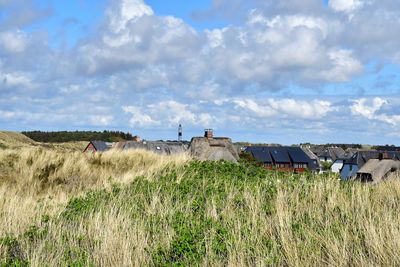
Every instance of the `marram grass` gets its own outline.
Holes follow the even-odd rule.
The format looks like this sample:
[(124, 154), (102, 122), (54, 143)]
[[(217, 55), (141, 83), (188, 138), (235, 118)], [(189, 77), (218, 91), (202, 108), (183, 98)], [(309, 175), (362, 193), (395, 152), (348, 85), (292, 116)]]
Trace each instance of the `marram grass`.
[(294, 175), (271, 172), (252, 166), (222, 162), (194, 162), (187, 156), (163, 157), (144, 151), (114, 152), (92, 155), (35, 149), (0, 151), (0, 255), (2, 265), (61, 266), (312, 266), (395, 266), (400, 264), (400, 183), (395, 181), (372, 186), (355, 183), (342, 183), (335, 175), (317, 176), (310, 174)]

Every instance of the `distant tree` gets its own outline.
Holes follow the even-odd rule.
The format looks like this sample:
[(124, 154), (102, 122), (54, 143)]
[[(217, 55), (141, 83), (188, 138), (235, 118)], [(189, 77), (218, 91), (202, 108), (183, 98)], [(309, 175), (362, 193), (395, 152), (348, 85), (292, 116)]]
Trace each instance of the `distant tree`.
[(91, 131), (61, 131), (55, 132), (33, 131), (26, 131), (21, 133), (25, 135), (35, 141), (53, 143), (75, 141), (85, 141), (100, 140), (108, 142), (115, 142), (123, 140), (133, 140), (132, 134), (119, 131), (107, 131), (105, 130), (101, 132)]

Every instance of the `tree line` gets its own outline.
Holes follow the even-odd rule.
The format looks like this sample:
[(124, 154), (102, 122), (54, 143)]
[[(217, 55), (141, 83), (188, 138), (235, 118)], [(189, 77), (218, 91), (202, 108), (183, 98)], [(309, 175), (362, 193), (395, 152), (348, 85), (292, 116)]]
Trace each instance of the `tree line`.
[(345, 150), (349, 148), (357, 149), (361, 149), (364, 147), (360, 144), (337, 144), (331, 143), (319, 145), (308, 143), (302, 143), (299, 145), (303, 146), (320, 147), (326, 148), (331, 147), (340, 147)]
[(115, 142), (123, 140), (133, 140), (133, 137), (131, 133), (126, 133), (119, 131), (59, 131), (55, 132), (37, 131), (25, 131), (21, 133), (35, 141), (39, 142), (50, 143), (55, 143), (75, 141), (85, 141), (100, 140), (108, 142)]

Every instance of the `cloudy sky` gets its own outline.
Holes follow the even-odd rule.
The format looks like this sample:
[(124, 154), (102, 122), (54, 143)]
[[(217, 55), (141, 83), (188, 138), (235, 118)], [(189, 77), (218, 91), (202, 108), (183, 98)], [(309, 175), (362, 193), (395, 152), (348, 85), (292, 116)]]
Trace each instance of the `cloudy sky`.
[(176, 139), (178, 123), (182, 123), (186, 140), (195, 135), (201, 135), (204, 128), (213, 128), (218, 136), (230, 136), (236, 141), (273, 142), (288, 144), (303, 142), (323, 143), (327, 142), (381, 144), (400, 144), (400, 0), (207, 0), (197, 1), (175, 0), (0, 0), (0, 130), (117, 130), (128, 131), (148, 139)]

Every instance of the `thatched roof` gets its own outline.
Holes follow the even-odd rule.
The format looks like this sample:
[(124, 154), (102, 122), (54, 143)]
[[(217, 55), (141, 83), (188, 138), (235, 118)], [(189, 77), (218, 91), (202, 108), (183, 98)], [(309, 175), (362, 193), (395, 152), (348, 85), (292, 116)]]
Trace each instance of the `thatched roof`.
[(381, 181), (398, 175), (400, 170), (400, 161), (387, 159), (380, 160), (378, 159), (371, 159), (357, 172), (357, 176), (356, 180), (361, 180), (361, 181), (377, 183), (381, 182)]
[(237, 162), (239, 156), (237, 150), (232, 143), (231, 138), (215, 138), (197, 137), (193, 137), (190, 143), (190, 152), (192, 156), (201, 160), (224, 160), (233, 162)]

